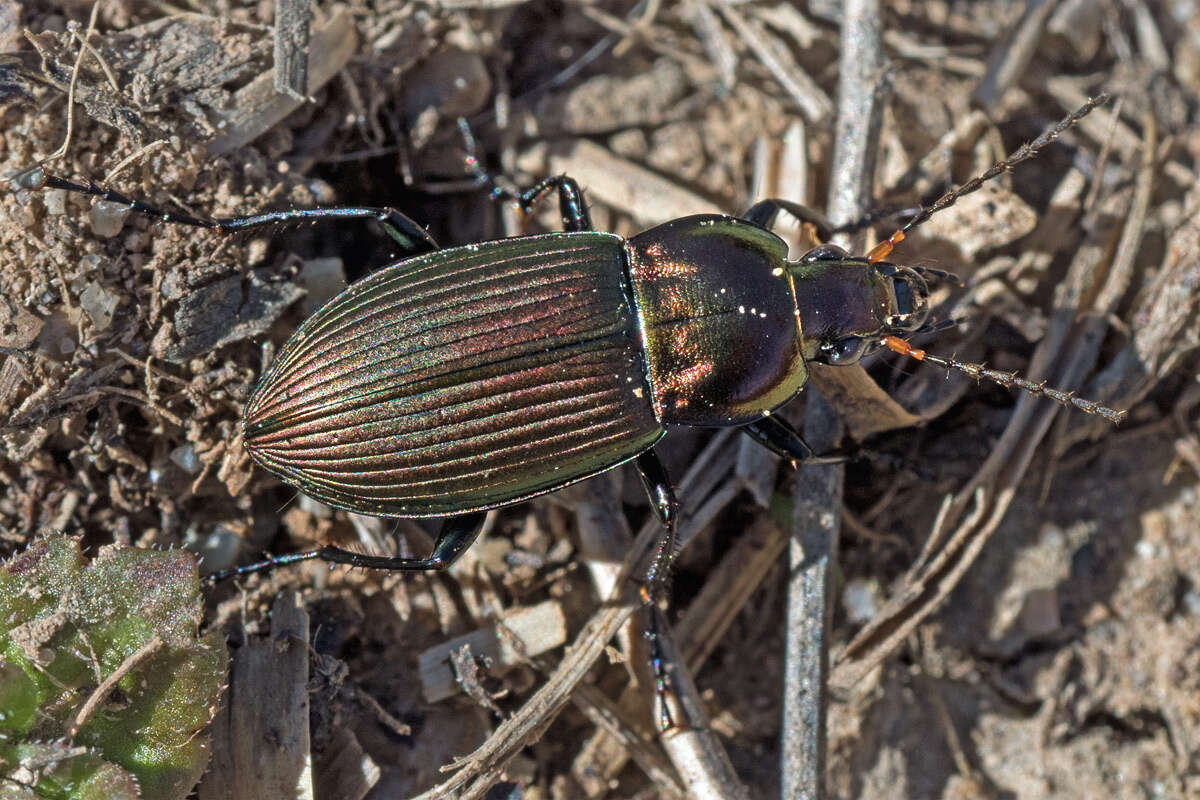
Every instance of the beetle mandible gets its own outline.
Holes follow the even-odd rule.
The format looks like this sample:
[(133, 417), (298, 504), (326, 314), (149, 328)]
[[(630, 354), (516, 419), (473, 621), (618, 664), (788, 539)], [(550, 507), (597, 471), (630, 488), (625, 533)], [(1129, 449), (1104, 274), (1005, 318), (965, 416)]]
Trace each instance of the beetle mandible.
[(428, 558), (371, 556), (328, 545), (216, 573), (215, 580), (308, 559), (390, 570), (444, 570), (476, 539), (487, 511), (547, 493), (632, 460), (665, 531), (646, 581), (660, 583), (670, 558), (678, 501), (653, 447), (671, 425), (738, 427), (757, 442), (796, 464), (814, 460), (813, 451), (775, 411), (804, 388), (810, 363), (849, 365), (877, 346), (1046, 396), (1117, 422), (1121, 413), (1005, 372), (933, 356), (910, 346), (904, 337), (928, 328), (928, 278), (949, 274), (884, 261), (909, 230), (1036, 152), (1108, 98), (1101, 94), (982, 175), (928, 205), (863, 258), (826, 243), (790, 262), (786, 243), (770, 230), (781, 211), (812, 225), (823, 240), (834, 232), (821, 215), (783, 199), (763, 199), (741, 216), (699, 215), (670, 221), (630, 238), (594, 231), (580, 188), (568, 176), (549, 177), (515, 198), (527, 212), (543, 195), (557, 191), (565, 231), (440, 249), (420, 225), (393, 209), (352, 207), (284, 211), (212, 221), (161, 210), (97, 185), (72, 183), (34, 168), (19, 180), (27, 188), (58, 188), (90, 194), (175, 223), (233, 232), (306, 219), (374, 219), (405, 252), (406, 256), (345, 289), (300, 326), (261, 379), (244, 407), (243, 443), (254, 461), (290, 485), (336, 508), (384, 517), (446, 517)]

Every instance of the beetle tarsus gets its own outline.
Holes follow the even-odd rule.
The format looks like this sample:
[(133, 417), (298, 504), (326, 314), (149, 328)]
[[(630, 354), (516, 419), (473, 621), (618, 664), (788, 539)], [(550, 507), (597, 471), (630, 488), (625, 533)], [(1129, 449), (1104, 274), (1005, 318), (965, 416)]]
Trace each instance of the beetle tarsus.
[(463, 552), (471, 546), (483, 527), (487, 512), (479, 511), (445, 518), (431, 554), (428, 558), (374, 556), (328, 545), (312, 550), (277, 556), (251, 564), (211, 573), (205, 578), (210, 583), (270, 570), (302, 561), (318, 559), (328, 563), (383, 570), (416, 572), (421, 571), (443, 571), (451, 566)]
[(667, 732), (676, 726), (671, 711), (672, 704), (669, 697), (671, 690), (670, 674), (666, 666), (666, 658), (660, 626), (661, 610), (652, 602), (648, 602), (645, 611), (648, 619), (645, 634), (650, 654), (650, 664), (654, 681), (654, 688), (660, 732)]
[(235, 217), (206, 219), (166, 210), (126, 196), (112, 189), (89, 182), (85, 184), (73, 182), (39, 170), (26, 173), (31, 176), (19, 184), (22, 188), (43, 189), (61, 189), (96, 197), (101, 200), (125, 206), (132, 211), (153, 217), (163, 222), (228, 232), (244, 231), (260, 227), (293, 224), (300, 222), (353, 219), (373, 220), (379, 223), (390, 238), (403, 248), (404, 254), (411, 257), (439, 249), (436, 242), (421, 225), (395, 209), (374, 207), (338, 207), (307, 209), (296, 209)]
[(42, 173), (40, 183), (34, 188), (41, 189), (60, 189), (97, 197), (101, 200), (126, 206), (132, 211), (154, 217), (161, 221), (211, 229), (221, 227), (216, 221), (198, 218), (185, 214), (167, 211), (137, 200), (131, 199), (114, 190), (101, 186), (90, 181), (86, 184), (75, 183), (48, 173)]
[(266, 572), (278, 567), (303, 561), (315, 559), (321, 556), (322, 548), (301, 552), (272, 557), (261, 561), (250, 564), (213, 572), (203, 577), (207, 583), (215, 583), (260, 572)]

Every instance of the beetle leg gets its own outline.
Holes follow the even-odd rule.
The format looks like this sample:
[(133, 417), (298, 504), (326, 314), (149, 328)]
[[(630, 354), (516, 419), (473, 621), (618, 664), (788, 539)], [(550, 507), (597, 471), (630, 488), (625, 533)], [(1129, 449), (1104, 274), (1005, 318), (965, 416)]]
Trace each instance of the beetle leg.
[(40, 168), (23, 174), (17, 179), (21, 188), (36, 189), (61, 189), (97, 197), (106, 201), (127, 206), (130, 210), (157, 218), (161, 221), (223, 231), (239, 231), (264, 226), (323, 220), (364, 219), (377, 221), (394, 241), (402, 247), (407, 255), (416, 255), (439, 249), (437, 244), (424, 228), (404, 214), (389, 208), (361, 207), (338, 207), (281, 211), (227, 218), (207, 219), (161, 209), (138, 200), (133, 200), (113, 190), (93, 183), (79, 184), (42, 172)]
[(676, 521), (678, 503), (673, 491), (669, 477), (664, 467), (652, 449), (644, 452), (637, 457), (635, 462), (654, 511), (665, 528), (673, 528)]
[(651, 594), (657, 593), (666, 579), (670, 563), (674, 556), (675, 544), (675, 530), (678, 513), (678, 504), (668, 475), (662, 463), (652, 449), (644, 452), (636, 458), (636, 466), (650, 500), (651, 507), (664, 527), (664, 532), (659, 541), (656, 554), (645, 576)]
[(428, 558), (422, 559), (399, 557), (372, 556), (327, 545), (321, 548), (317, 557), (327, 562), (346, 564), (353, 566), (396, 571), (443, 571), (453, 564), (462, 553), (472, 545), (482, 529), (487, 512), (480, 511), (445, 518), (431, 554)]
[(818, 457), (797, 431), (780, 416), (768, 415), (740, 427), (740, 430), (761, 445), (783, 458), (792, 462), (795, 467), (803, 463), (814, 464), (841, 463), (848, 459), (842, 454), (831, 454)]
[(676, 725), (671, 712), (673, 704), (669, 701), (672, 685), (660, 622), (663, 615), (659, 607), (652, 603), (647, 603), (644, 612), (648, 615), (645, 633), (650, 656), (650, 665), (653, 677), (660, 733), (668, 732)]
[(921, 207), (890, 207), (884, 208), (869, 209), (858, 218), (850, 222), (835, 226), (835, 232), (842, 233), (854, 233), (886, 220), (893, 220), (905, 217), (914, 217), (922, 211)]
[(802, 223), (808, 223), (814, 225), (819, 241), (827, 241), (833, 236), (833, 228), (825, 216), (800, 204), (785, 200), (772, 198), (762, 200), (756, 203), (742, 215), (743, 219), (766, 229), (772, 229), (780, 211), (785, 211)]
[(665, 529), (658, 540), (656, 553), (645, 575), (646, 584), (642, 591), (642, 598), (647, 607), (646, 612), (650, 615), (646, 631), (652, 672), (655, 680), (655, 691), (658, 698), (659, 724), (663, 732), (674, 726), (667, 697), (671, 681), (665, 667), (663, 647), (658, 625), (660, 612), (654, 603), (664, 588), (675, 553), (678, 504), (667, 471), (652, 449), (639, 454), (635, 463), (651, 502), (651, 506)]
[(491, 184), (493, 198), (517, 203), (524, 213), (528, 214), (550, 190), (558, 189), (561, 216), (566, 231), (588, 231), (593, 230), (589, 212), (581, 190), (576, 181), (563, 174), (546, 178), (519, 194), (497, 184), (482, 166), (478, 157), (476, 140), (467, 120), (460, 116), (457, 122), (464, 144), (467, 168), (473, 175), (477, 185)]
[(566, 231), (589, 231), (593, 229), (589, 211), (581, 189), (575, 180), (565, 175), (547, 177), (518, 195), (499, 188), (493, 190), (495, 197), (516, 202), (526, 214), (550, 191), (557, 190), (563, 226)]
[(422, 226), (407, 216), (392, 208), (370, 207), (331, 207), (311, 209), (297, 209), (213, 220), (213, 227), (227, 231), (238, 231), (263, 226), (294, 223), (309, 220), (316, 221), (358, 219), (377, 221), (390, 238), (402, 248), (406, 258), (438, 250), (438, 244)]
[(205, 580), (214, 582), (258, 572), (268, 571), (277, 567), (308, 560), (318, 559), (334, 564), (346, 564), (351, 566), (396, 571), (442, 571), (449, 567), (474, 542), (483, 526), (487, 513), (482, 511), (445, 518), (430, 557), (421, 559), (417, 558), (376, 556), (356, 552), (329, 545), (313, 550), (277, 556), (258, 562), (210, 574)]
[(882, 220), (915, 215), (920, 212), (922, 208), (892, 208), (871, 210), (849, 223), (833, 226), (825, 216), (803, 205), (781, 199), (770, 198), (756, 203), (743, 215), (743, 219), (765, 228), (773, 229), (779, 211), (786, 211), (799, 222), (812, 224), (817, 230), (817, 236), (821, 242), (828, 241), (834, 232), (845, 233), (857, 232)]

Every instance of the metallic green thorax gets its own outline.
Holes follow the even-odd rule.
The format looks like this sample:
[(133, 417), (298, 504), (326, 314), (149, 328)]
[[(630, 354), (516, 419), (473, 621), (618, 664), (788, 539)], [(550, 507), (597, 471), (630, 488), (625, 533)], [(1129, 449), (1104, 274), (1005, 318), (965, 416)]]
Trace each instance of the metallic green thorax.
[(769, 231), (740, 219), (704, 214), (672, 221), (636, 236), (627, 243), (630, 276), (640, 319), (655, 410), (662, 423), (707, 426), (736, 425), (754, 421), (792, 398), (807, 381), (799, 322), (787, 262), (787, 244)]

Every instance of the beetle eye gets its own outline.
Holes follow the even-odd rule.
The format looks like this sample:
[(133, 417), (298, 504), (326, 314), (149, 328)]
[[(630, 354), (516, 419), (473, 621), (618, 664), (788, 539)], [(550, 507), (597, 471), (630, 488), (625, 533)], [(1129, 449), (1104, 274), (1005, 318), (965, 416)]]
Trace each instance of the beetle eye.
[(810, 250), (801, 257), (800, 263), (804, 264), (808, 264), (819, 261), (841, 261), (848, 258), (848, 253), (842, 248), (836, 245), (830, 244), (822, 244)]
[(862, 356), (867, 343), (865, 339), (857, 337), (849, 337), (822, 344), (821, 349), (822, 361), (828, 364), (838, 366), (850, 365), (856, 363)]

